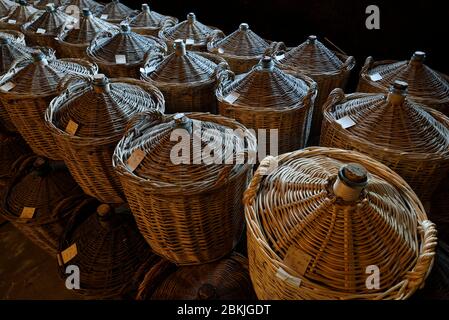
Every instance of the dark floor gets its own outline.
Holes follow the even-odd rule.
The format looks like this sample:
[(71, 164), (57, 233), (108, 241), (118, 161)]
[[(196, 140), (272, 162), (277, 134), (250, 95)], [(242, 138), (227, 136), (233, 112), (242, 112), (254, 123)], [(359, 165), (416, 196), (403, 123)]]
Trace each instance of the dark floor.
[(59, 279), (57, 272), (57, 264), (56, 260), (34, 244), (29, 240), (11, 224), (0, 221), (0, 299), (19, 299), (54, 300), (81, 299), (76, 294), (65, 288), (64, 282)]

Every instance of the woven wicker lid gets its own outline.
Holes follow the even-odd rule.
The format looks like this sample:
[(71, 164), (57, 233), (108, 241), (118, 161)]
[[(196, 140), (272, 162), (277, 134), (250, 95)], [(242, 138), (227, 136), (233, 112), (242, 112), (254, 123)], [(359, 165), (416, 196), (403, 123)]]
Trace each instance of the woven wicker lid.
[(10, 82), (12, 88), (2, 94), (12, 97), (32, 95), (37, 96), (43, 96), (57, 93), (60, 82), (64, 79), (76, 76), (89, 75), (96, 73), (96, 66), (87, 62), (83, 65), (76, 63), (80, 60), (68, 59), (54, 59), (50, 57), (50, 61), (42, 51), (36, 51), (32, 52), (33, 60), (17, 72), (8, 72), (0, 81), (0, 86)]
[(22, 29), (26, 32), (30, 32), (39, 33), (38, 31), (43, 30), (43, 35), (56, 35), (68, 24), (74, 21), (72, 17), (66, 14), (62, 11), (55, 8), (55, 5), (50, 3), (46, 7), (45, 11), (43, 14), (33, 21), (24, 25)]
[(246, 300), (255, 298), (248, 270), (248, 262), (246, 258), (236, 253), (232, 253), (231, 256), (215, 262), (192, 267), (181, 267), (167, 277), (156, 289), (150, 299), (161, 300)]
[(9, 12), (17, 6), (17, 3), (13, 2), (15, 1), (4, 0), (0, 0), (0, 17), (4, 17), (4, 16), (8, 15)]
[(144, 27), (151, 27), (155, 28), (158, 27), (162, 27), (162, 26), (166, 18), (168, 17), (151, 10), (148, 4), (142, 4), (142, 11), (137, 15), (130, 20), (129, 23), (131, 27), (143, 28)]
[(136, 12), (132, 9), (123, 4), (118, 0), (112, 0), (111, 2), (105, 5), (103, 10), (101, 12), (100, 17), (103, 16), (105, 20), (120, 21), (135, 13)]
[(144, 82), (124, 79), (114, 79), (110, 80), (102, 74), (94, 75), (93, 80), (82, 83), (78, 83), (68, 88), (68, 94), (62, 101), (54, 112), (52, 119), (53, 124), (61, 130), (65, 131), (70, 121), (77, 124), (76, 136), (86, 138), (121, 137), (127, 124), (133, 115), (137, 113), (154, 109), (164, 112), (164, 100), (160, 91), (153, 86)]
[(65, 1), (66, 0), (39, 0), (34, 2), (34, 7), (40, 9), (44, 10), (46, 9), (48, 5), (52, 5), (57, 8), (63, 5)]
[(8, 218), (20, 219), (24, 212), (24, 208), (31, 208), (27, 210), (33, 210), (33, 221), (38, 221), (42, 222), (56, 218), (55, 214), (61, 214), (54, 209), (59, 206), (61, 201), (71, 196), (81, 195), (82, 191), (72, 177), (67, 169), (62, 162), (58, 162), (35, 156), (32, 156), (23, 162), (15, 177), (9, 186), (5, 195), (3, 206)]
[(363, 141), (367, 145), (373, 145), (377, 147), (386, 148), (400, 152), (408, 152), (418, 154), (439, 154), (447, 157), (449, 153), (449, 130), (425, 110), (422, 105), (418, 104), (407, 98), (407, 83), (398, 80), (391, 86), (389, 95), (381, 94), (357, 94), (345, 96), (341, 90), (335, 90), (330, 96), (328, 101), (331, 105), (325, 108), (325, 117), (330, 121), (334, 122), (344, 118), (352, 120), (355, 124), (345, 129), (353, 138)]
[(171, 83), (189, 83), (210, 81), (215, 78), (218, 65), (213, 61), (193, 51), (186, 51), (186, 47), (184, 41), (177, 39), (174, 43), (174, 52), (173, 52), (164, 58), (160, 55), (156, 55), (150, 56), (144, 68), (144, 77), (158, 82)]
[(208, 46), (209, 51), (216, 52), (223, 55), (246, 56), (248, 57), (261, 56), (269, 46), (269, 43), (250, 29), (248, 24), (242, 23), (237, 30), (230, 34), (224, 38), (213, 43), (212, 45)]
[(441, 74), (424, 64), (425, 57), (425, 53), (421, 51), (416, 51), (412, 56), (410, 60), (406, 61), (393, 62), (385, 64), (380, 64), (367, 71), (368, 77), (380, 75), (380, 79), (376, 79), (375, 83), (387, 90), (395, 80), (400, 80), (408, 82), (408, 91), (411, 96), (416, 96), (422, 98), (440, 100), (445, 101), (449, 99), (449, 82)]
[(194, 40), (194, 44), (205, 44), (207, 40), (215, 29), (205, 25), (198, 21), (194, 13), (190, 13), (187, 15), (187, 19), (171, 27), (166, 28), (162, 29), (159, 35), (162, 39), (166, 40), (173, 41), (177, 39), (182, 39), (184, 40), (189, 39)]
[[(415, 281), (422, 281), (428, 270), (419, 270), (420, 275), (408, 273), (416, 267), (421, 243), (419, 239), (419, 224), (429, 222), (421, 204), (408, 185), (395, 173), (380, 163), (360, 154), (344, 150), (325, 148), (310, 148), (278, 157), (277, 166), (267, 175), (262, 175), (274, 159), (266, 158), (261, 164), (250, 186), (245, 194), (245, 209), (251, 222), (252, 231), (256, 218), (263, 237), (261, 241), (286, 265), (281, 267), (294, 277), (299, 277), (302, 281), (298, 289), (323, 291), (331, 289), (334, 295), (373, 294), (393, 288), (409, 276)], [(367, 269), (370, 265), (380, 269), (380, 289), (367, 288)]]
[(10, 69), (17, 62), (23, 59), (30, 59), (31, 57), (32, 49), (20, 43), (13, 40), (12, 36), (8, 36), (6, 33), (0, 32), (0, 75), (2, 75)]
[(232, 93), (238, 95), (238, 99), (235, 103), (236, 106), (240, 105), (261, 108), (283, 109), (298, 105), (306, 96), (310, 90), (315, 90), (312, 86), (312, 80), (308, 78), (306, 83), (304, 76), (290, 74), (278, 68), (270, 57), (264, 57), (252, 70), (247, 73), (236, 77), (235, 80), (217, 91), (219, 100), (222, 100)]
[(98, 33), (106, 31), (113, 32), (119, 32), (119, 27), (99, 18), (95, 17), (90, 10), (86, 6), (82, 11), (81, 17), (77, 28), (72, 28), (68, 30), (62, 31), (58, 38), (62, 39), (65, 42), (73, 44), (79, 44), (88, 45), (95, 37)]
[[(225, 182), (239, 176), (249, 164), (246, 155), (255, 155), (255, 138), (245, 127), (233, 120), (220, 116), (201, 113), (193, 113), (169, 115), (164, 115), (159, 112), (153, 111), (146, 113), (132, 123), (128, 132), (119, 143), (114, 154), (114, 159), (115, 166), (136, 178), (143, 179), (156, 192), (179, 192), (183, 189), (183, 194), (192, 193), (221, 186)], [(213, 161), (206, 156), (208, 146), (212, 148), (217, 145), (211, 144), (212, 137), (216, 143), (222, 142), (223, 146), (228, 152), (217, 153)], [(138, 151), (145, 153), (133, 172), (130, 168), (129, 161), (130, 157)], [(175, 152), (180, 146), (179, 142), (171, 136), (177, 137), (182, 136), (184, 149), (182, 155)], [(240, 132), (233, 131), (238, 128)]]
[(7, 22), (10, 20), (15, 20), (15, 21), (17, 25), (21, 25), (27, 22), (33, 14), (42, 13), (41, 11), (35, 8), (24, 0), (20, 0), (22, 1), (19, 1), (17, 6), (12, 10), (10, 12), (6, 17), (2, 19), (2, 21)]
[(128, 24), (122, 24), (120, 27), (120, 32), (113, 34), (108, 34), (100, 33), (92, 42), (88, 50), (89, 55), (99, 60), (114, 64), (116, 63), (117, 55), (124, 55), (126, 58), (126, 63), (130, 64), (141, 63), (151, 51), (155, 51), (166, 52), (166, 45), (160, 40), (154, 37), (141, 35), (133, 32)]
[(98, 11), (103, 9), (104, 7), (105, 6), (96, 1), (92, 0), (69, 0), (65, 2), (66, 7), (67, 6), (71, 6), (69, 5), (75, 6), (82, 10), (84, 10), (86, 8), (95, 13)]

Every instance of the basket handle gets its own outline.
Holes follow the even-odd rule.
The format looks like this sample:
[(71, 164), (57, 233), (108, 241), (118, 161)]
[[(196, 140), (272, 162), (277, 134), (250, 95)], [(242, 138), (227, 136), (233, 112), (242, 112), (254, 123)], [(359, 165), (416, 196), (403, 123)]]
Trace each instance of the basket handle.
[(167, 17), (161, 21), (161, 26), (172, 27), (176, 25), (177, 21), (177, 19), (172, 17)]
[(109, 31), (103, 31), (101, 32), (100, 32), (95, 36), (91, 42), (90, 48), (94, 48), (98, 46), (98, 41), (101, 39), (108, 37), (110, 38), (114, 36), (114, 33), (113, 33)]
[(222, 92), (223, 92), (224, 88), (228, 86), (230, 84), (235, 80), (235, 73), (228, 68), (228, 65), (222, 62), (217, 67), (216, 71), (217, 85), (217, 89)]
[(161, 50), (157, 50), (158, 49), (154, 50), (146, 51), (143, 64), (144, 69), (149, 63), (149, 62), (155, 60), (158, 64), (162, 62), (165, 56), (165, 53)]
[(90, 83), (93, 81), (93, 77), (89, 75), (84, 75), (78, 74), (76, 75), (68, 75), (64, 76), (62, 80), (58, 83), (57, 90), (58, 93), (67, 92), (68, 93), (72, 92), (70, 90), (71, 84), (72, 86), (75, 82), (82, 81), (84, 85), (85, 84)]
[(272, 42), (269, 47), (265, 50), (264, 55), (267, 56), (274, 58), (278, 55), (282, 54), (286, 52), (287, 52), (287, 48), (284, 43), (285, 42)]
[(277, 158), (271, 156), (266, 156), (260, 163), (249, 185), (244, 193), (243, 202), (245, 206), (250, 206), (254, 200), (257, 194), (261, 184), (261, 182), (264, 177), (264, 172), (267, 172), (272, 165), (272, 161)]
[(322, 109), (323, 111), (327, 109), (330, 106), (341, 103), (341, 102), (345, 101), (346, 97), (344, 91), (340, 88), (335, 88), (329, 95), (326, 101), (323, 105)]
[(360, 74), (362, 74), (367, 73), (369, 69), (371, 69), (374, 62), (374, 60), (372, 56), (368, 56), (366, 59), (364, 64), (362, 68), (361, 69)]
[(355, 58), (353, 56), (349, 56), (345, 62), (342, 67), (348, 71), (352, 69), (355, 65)]
[(124, 135), (125, 136), (139, 124), (143, 122), (150, 125), (159, 124), (164, 122), (166, 118), (166, 116), (158, 110), (154, 109), (152, 109), (147, 111), (135, 114), (128, 122), (125, 128)]
[(213, 52), (217, 52), (219, 50), (215, 46), (217, 42), (225, 38), (225, 34), (220, 30), (216, 29), (212, 31), (207, 38), (207, 45)]

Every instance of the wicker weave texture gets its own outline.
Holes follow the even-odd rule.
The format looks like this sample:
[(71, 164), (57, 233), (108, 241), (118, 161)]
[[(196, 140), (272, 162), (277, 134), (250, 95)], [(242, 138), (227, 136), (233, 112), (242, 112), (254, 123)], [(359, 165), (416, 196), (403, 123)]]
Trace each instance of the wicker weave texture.
[(23, 24), (30, 20), (31, 20), (37, 17), (37, 15), (43, 13), (39, 10), (38, 10), (31, 5), (27, 4), (26, 2), (22, 2), (17, 5), (7, 14), (1, 15), (0, 22), (0, 29), (6, 29), (20, 31)]
[(162, 27), (168, 27), (176, 25), (179, 22), (177, 18), (163, 15), (151, 10), (148, 4), (142, 4), (142, 11), (134, 17), (125, 20), (125, 23), (129, 24), (134, 32), (144, 35), (148, 35), (158, 37), (159, 32)]

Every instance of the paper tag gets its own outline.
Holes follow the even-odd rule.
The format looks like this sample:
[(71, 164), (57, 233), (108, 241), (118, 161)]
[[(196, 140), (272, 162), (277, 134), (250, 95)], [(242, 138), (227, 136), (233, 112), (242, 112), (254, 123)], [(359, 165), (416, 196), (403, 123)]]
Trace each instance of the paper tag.
[(62, 259), (62, 263), (65, 264), (74, 258), (77, 254), (77, 249), (76, 242), (69, 247), (63, 251), (62, 251), (60, 255)]
[(75, 135), (79, 125), (73, 121), (71, 120), (70, 119), (66, 127), (65, 131), (69, 134), (73, 136)]
[(186, 39), (185, 43), (187, 44), (185, 45), (193, 45), (194, 43), (194, 39)]
[(126, 64), (127, 62), (126, 56), (124, 55), (116, 55), (115, 57), (117, 65), (118, 64)]
[(37, 208), (28, 207), (24, 207), (20, 216), (20, 218), (25, 219), (32, 219), (34, 216), (36, 209)]
[(302, 251), (297, 247), (295, 246), (291, 246), (288, 250), (286, 255), (284, 258), (283, 262), (290, 267), (296, 272), (300, 275), (304, 275), (311, 260), (312, 260), (311, 256), (310, 256)]
[(370, 79), (373, 81), (378, 81), (382, 79), (382, 77), (379, 73), (375, 73), (375, 74), (370, 75)]
[(12, 19), (10, 19), (6, 22), (9, 24), (16, 24), (16, 20)]
[(139, 165), (144, 158), (145, 157), (145, 153), (144, 151), (140, 149), (136, 149), (131, 155), (129, 159), (127, 161), (128, 168), (133, 172)]
[(279, 61), (285, 58), (285, 54), (280, 54), (282, 55), (278, 55), (274, 58), (278, 61)]
[(155, 69), (155, 67), (147, 67), (143, 68), (140, 68), (140, 72), (144, 74), (148, 74), (154, 71)]
[(349, 116), (345, 116), (345, 117), (338, 119), (336, 122), (339, 124), (345, 129), (349, 128), (355, 125), (356, 124)]
[(16, 86), (15, 84), (11, 82), (8, 82), (6, 83), (0, 87), (0, 90), (5, 92), (9, 92), (11, 90)]
[(45, 34), (46, 32), (46, 30), (41, 28), (38, 28), (36, 32), (38, 34)]
[(276, 277), (277, 277), (283, 281), (287, 282), (296, 287), (300, 287), (301, 283), (301, 279), (297, 277), (295, 277), (291, 275), (283, 269), (284, 268), (279, 267), (276, 273)]
[(241, 95), (235, 92), (231, 92), (231, 93), (227, 95), (224, 99), (224, 101), (229, 102), (227, 103), (233, 104), (239, 97)]
[(100, 18), (104, 20), (108, 19), (108, 15), (106, 14), (102, 14)]

